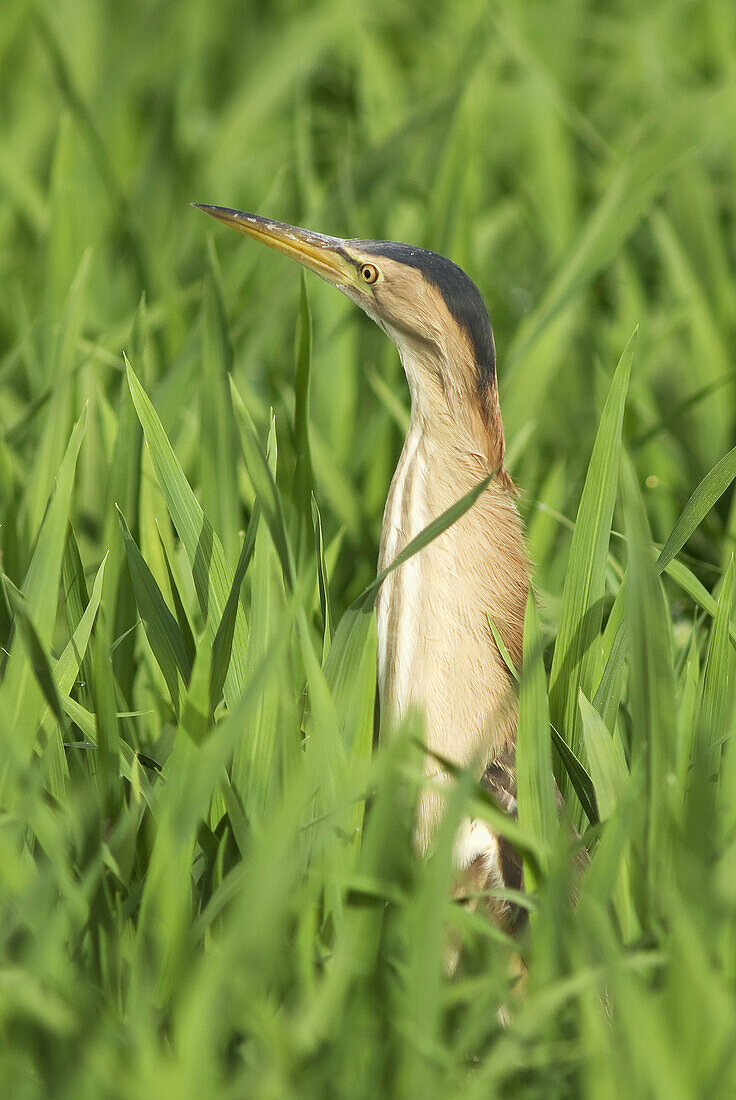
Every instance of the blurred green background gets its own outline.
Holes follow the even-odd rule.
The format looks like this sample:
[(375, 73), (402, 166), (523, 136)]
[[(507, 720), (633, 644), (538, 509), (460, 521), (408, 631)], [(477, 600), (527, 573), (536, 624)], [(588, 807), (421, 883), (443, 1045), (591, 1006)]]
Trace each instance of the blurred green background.
[[(719, 784), (685, 793), (700, 744), (717, 774), (734, 723), (732, 594), (736, 507), (727, 470), (677, 564), (686, 571), (661, 585), (640, 553), (641, 604), (665, 642), (670, 701), (626, 687), (608, 666), (619, 618), (604, 633), (627, 559), (620, 536), (663, 544), (699, 482), (733, 445), (736, 416), (736, 8), (730, 0), (516, 0), (416, 3), (59, 0), (2, 0), (0, 29), (0, 567), (28, 604), (6, 587), (0, 602), (2, 754), (0, 1064), (8, 1095), (439, 1095), (732, 1095), (736, 1082), (736, 897), (733, 890), (735, 762), (724, 764)], [(396, 352), (376, 327), (317, 278), (306, 282), (314, 337), (297, 267), (201, 217), (190, 201), (238, 207), (335, 235), (404, 240), (452, 256), (479, 285), (493, 321), (509, 456), (536, 570), (547, 666), (563, 629), (572, 527), (616, 361), (639, 326), (622, 433), (640, 495), (615, 508), (610, 557), (601, 559), (598, 665), (577, 678), (611, 734), (598, 771), (575, 718), (551, 695), (561, 732), (592, 776), (600, 818), (585, 839), (601, 856), (588, 903), (569, 913), (563, 840), (557, 839), (538, 902), (528, 990), (509, 1029), (499, 1025), (513, 949), (466, 913), (467, 963), (454, 983), (442, 977), (443, 923), (449, 920), (447, 859), (424, 869), (409, 866), (409, 757), (370, 756), (371, 627), (344, 666), (326, 664), (332, 626), (374, 575), (383, 504), (408, 417), (408, 398)], [(131, 403), (122, 354), (126, 352), (224, 553), (214, 622), (171, 498), (194, 507), (151, 442), (160, 426)], [(256, 549), (242, 589), (233, 652), (224, 699), (190, 722), (217, 649), (213, 641), (249, 522)], [(270, 433), (268, 458), (301, 583), (290, 586), (276, 529), (253, 520), (254, 500), (272, 491), (259, 461)], [(650, 720), (673, 747), (672, 773), (661, 772), (661, 825), (641, 809)], [(657, 678), (656, 645), (628, 610), (633, 659)], [(374, 835), (358, 855), (361, 809), (366, 786), (378, 791)], [(106, 553), (98, 626), (79, 624)], [(297, 743), (312, 720), (318, 749), (303, 773)], [(324, 554), (314, 544), (304, 485), (320, 507)], [(76, 474), (66, 446), (86, 408)], [(126, 551), (115, 507), (122, 509), (132, 536)], [(245, 408), (232, 412), (229, 373)], [(308, 449), (304, 380), (311, 373)], [(651, 859), (663, 874), (652, 896)]]

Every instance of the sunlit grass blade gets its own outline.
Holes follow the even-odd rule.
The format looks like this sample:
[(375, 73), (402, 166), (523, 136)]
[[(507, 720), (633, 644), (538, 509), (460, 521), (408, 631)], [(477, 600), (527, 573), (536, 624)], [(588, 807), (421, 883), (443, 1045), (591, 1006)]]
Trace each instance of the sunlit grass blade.
[[(495, 624), (489, 612), (487, 612), (487, 619), (495, 643), (506, 667), (514, 680), (517, 682), (520, 678), (519, 672), (514, 663), (502, 637)], [(546, 681), (545, 683), (545, 695), (546, 693)]]
[(581, 690), (579, 696), (584, 741), (589, 768), (595, 790), (597, 807), (601, 821), (606, 821), (615, 811), (622, 793), (629, 779), (629, 772), (620, 742), (612, 735), (598, 712), (587, 699)]
[(591, 679), (595, 664), (594, 643), (598, 636), (602, 620), (608, 547), (618, 480), (618, 469), (624, 408), (636, 339), (635, 332), (624, 350), (614, 375), (598, 429), (577, 514), (565, 579), (560, 619), (550, 675), (550, 710), (552, 722), (576, 755), (580, 749), (578, 691), (592, 693)]
[(610, 731), (614, 730), (623, 690), (625, 675), (625, 661), (627, 642), (627, 632), (624, 614), (624, 601), (626, 581), (624, 577), (601, 638), (600, 659), (605, 661), (592, 704)]
[[(117, 405), (117, 431), (110, 460), (104, 502), (104, 519), (103, 544), (110, 553), (110, 565), (106, 591), (114, 617), (113, 633), (117, 637), (126, 636), (113, 652), (114, 672), (124, 697), (131, 697), (136, 668), (135, 631), (137, 612), (123, 541), (120, 536), (117, 508), (128, 518), (134, 540), (140, 542), (139, 508), (141, 493), (141, 470), (143, 434), (124, 375), (120, 381)], [(144, 294), (140, 300), (134, 317), (130, 345), (133, 361), (144, 363), (149, 318)]]
[(286, 583), (293, 588), (295, 581), (295, 565), (285, 522), (280, 494), (259, 442), (250, 415), (231, 380), (233, 400), (241, 447), (245, 460), (247, 470), (250, 477), (265, 520), (271, 533), (280, 560)]
[[(702, 676), (702, 689), (693, 745), (691, 784), (687, 797), (687, 824), (694, 842), (699, 850), (706, 852), (715, 850), (718, 838), (713, 825), (717, 817), (716, 811), (717, 799), (726, 810), (726, 820), (733, 820), (734, 814), (730, 807), (730, 794), (719, 792), (717, 785), (725, 743), (727, 754), (732, 752), (731, 740), (736, 722), (734, 682), (734, 655), (729, 647), (728, 632), (733, 616), (734, 600), (734, 560), (733, 554), (722, 580), (716, 611), (709, 636)], [(717, 831), (724, 835), (723, 827)]]
[[(283, 726), (278, 725), (283, 699), (296, 689), (290, 682), (288, 662), (280, 658), (279, 673), (268, 680), (255, 706), (253, 720), (236, 746), (232, 774), (234, 787), (249, 812), (260, 820), (281, 786), (283, 762), (281, 750), (284, 741)], [(252, 555), (253, 561), (250, 612), (250, 638), (246, 661), (249, 673), (254, 675), (261, 662), (272, 652), (279, 631), (288, 635), (289, 624), (285, 609), (286, 594), (283, 573), (279, 567), (279, 559), (271, 533), (263, 522), (261, 504), (256, 500), (241, 556), (243, 575)], [(266, 460), (271, 476), (275, 478), (277, 469), (276, 425), (272, 423), (266, 450)], [(287, 718), (282, 712), (281, 720), (284, 725)]]
[(560, 758), (564, 771), (568, 778), (571, 786), (577, 796), (590, 823), (595, 824), (598, 820), (598, 814), (595, 797), (595, 790), (593, 782), (587, 770), (578, 757), (571, 749), (556, 729), (551, 726), (552, 742)]
[[(218, 625), (212, 645), (212, 663), (210, 689), (212, 710), (219, 702), (232, 656), (232, 651), (235, 635), (235, 626), (242, 585), (252, 557), (257, 540), (257, 531), (258, 515), (255, 509), (240, 552), (233, 579), (233, 583), (227, 600), (221, 621)], [(247, 662), (247, 649), (237, 656), (244, 662)], [(252, 637), (249, 637), (249, 647), (252, 643)]]
[[(70, 523), (68, 529), (62, 569), (63, 598), (67, 624), (72, 637), (76, 634), (90, 601), (86, 583), (82, 561), (74, 529)], [(93, 705), (90, 687), (91, 681), (91, 658), (85, 653), (81, 665), (82, 672), (81, 679), (83, 684), (80, 688), (80, 701), (89, 708)]]
[(31, 532), (35, 532), (41, 520), (48, 496), (64, 452), (72, 418), (72, 371), (78, 351), (77, 345), (85, 318), (91, 255), (89, 251), (84, 255), (67, 295), (60, 332), (55, 342), (48, 370), (53, 389), (46, 411), (41, 442), (25, 491), (24, 506)]
[(57, 721), (63, 725), (64, 719), (56, 683), (51, 667), (50, 659), (45, 650), (37, 629), (31, 617), (26, 600), (9, 578), (3, 575), (2, 579), (8, 601), (16, 616), (16, 620), (20, 628), (20, 633), (26, 648), (30, 665), (47, 703)]
[(208, 502), (213, 527), (220, 537), (227, 555), (231, 560), (237, 551), (239, 508), (237, 488), (237, 446), (229, 384), (233, 355), (227, 328), (219, 274), (213, 249), (210, 241), (209, 266), (204, 282), (201, 322), (203, 367), (200, 382), (201, 428), (203, 439), (209, 440), (209, 445), (201, 448), (199, 457), (201, 473), (202, 498)]
[(175, 714), (179, 712), (181, 695), (191, 677), (191, 667), (177, 621), (169, 609), (154, 577), (142, 556), (130, 533), (123, 513), (118, 511), (134, 591), (139, 611), (151, 649), (167, 683)]
[[(632, 895), (631, 857), (630, 852), (632, 838), (636, 836), (640, 828), (643, 815), (641, 802), (645, 786), (645, 768), (639, 765), (626, 779), (621, 775), (622, 784), (616, 792), (616, 808), (606, 821), (604, 828), (592, 855), (590, 867), (584, 876), (581, 888), (581, 898), (594, 897), (606, 906), (612, 902), (616, 912), (625, 942), (630, 942), (641, 932)], [(605, 802), (607, 797), (606, 792), (601, 787), (601, 795)]]
[[(280, 707), (280, 690), (288, 692), (288, 663), (280, 663), (281, 683), (274, 677), (266, 684), (256, 704), (253, 720), (237, 745), (233, 766), (233, 783), (248, 807), (260, 816), (265, 813), (280, 779), (281, 765), (279, 754), (280, 735), (277, 725)], [(250, 613), (251, 631), (247, 661), (249, 672), (253, 673), (260, 663), (273, 648), (277, 629), (287, 631), (287, 626), (283, 621), (285, 592), (272, 539), (265, 525), (261, 524), (256, 534), (253, 558), (252, 592)]]
[[(545, 848), (552, 850), (557, 830), (554, 781), (552, 767), (549, 714), (546, 676), (544, 668), (538, 618), (534, 593), (530, 588), (525, 613), (523, 671), (519, 684), (519, 711), (516, 752), (516, 770), (519, 824), (539, 838)], [(534, 867), (525, 864), (525, 880), (533, 891), (537, 884)], [(548, 867), (544, 862), (541, 869), (544, 873)]]
[(657, 569), (662, 572), (682, 548), (717, 501), (736, 478), (736, 447), (734, 447), (713, 467), (700, 483), (690, 497), (681, 515), (663, 547), (657, 560)]
[[(126, 360), (127, 375), (132, 398), (135, 405), (171, 517), (187, 552), (203, 617), (212, 636), (221, 619), (232, 584), (233, 576), (220, 541), (196, 500), (151, 403)], [(235, 636), (237, 642), (226, 678), (225, 689), (231, 703), (241, 694), (245, 683), (245, 671), (241, 656), (247, 645), (247, 623), (241, 606), (236, 611)]]
[[(55, 625), (64, 550), (76, 464), (84, 432), (86, 414), (83, 413), (72, 433), (59, 469), (56, 483), (22, 588), (29, 614), (44, 649), (50, 646)], [(11, 650), (0, 691), (0, 705), (12, 719), (15, 728), (13, 754), (19, 753), (21, 759), (30, 758), (38, 720), (44, 702), (33, 697), (30, 666), (25, 651), (20, 650), (16, 641)]]
[(372, 745), (376, 691), (376, 617), (372, 605), (367, 601), (357, 606), (353, 605), (344, 614), (340, 620), (324, 664), (324, 672), (340, 715), (342, 732), (346, 750), (366, 759)]
[[(693, 601), (696, 605), (708, 613), (712, 618), (716, 615), (717, 601), (692, 572), (679, 560), (673, 559), (666, 567), (664, 571)], [(729, 636), (732, 644), (736, 648), (736, 624), (730, 623), (728, 627)]]
[(104, 576), (108, 558), (107, 554), (100, 565), (94, 580), (91, 594), (72, 636), (54, 666), (54, 674), (59, 692), (66, 695), (70, 692), (81, 669), (89, 666), (84, 662), (96, 616), (100, 606)]
[[(137, 784), (146, 802), (155, 815), (157, 804), (156, 795), (145, 774), (141, 774), (139, 759), (152, 773), (160, 771), (160, 767), (126, 743), (120, 740), (119, 773), (133, 786)], [(78, 742), (72, 742), (67, 746), (71, 749), (86, 751), (90, 746), (97, 754), (97, 723), (95, 714), (89, 711), (71, 697), (61, 696), (61, 706), (65, 713), (88, 740), (88, 744), (80, 746)]]
[(106, 629), (98, 629), (93, 637), (91, 649), (93, 674), (95, 713), (97, 737), (97, 776), (100, 804), (104, 815), (113, 817), (120, 806), (123, 794), (120, 778), (120, 750), (121, 740), (118, 722), (114, 680), (109, 654), (109, 636)]
[(648, 787), (647, 800), (648, 821), (646, 842), (647, 886), (655, 913), (663, 896), (663, 877), (667, 871), (667, 777), (673, 762), (675, 719), (675, 688), (671, 628), (665, 605), (664, 594), (651, 550), (651, 537), (634, 470), (627, 456), (623, 464), (623, 498), (628, 544), (628, 576), (625, 607), (629, 636), (629, 661), (628, 694), (632, 723), (632, 761), (645, 760)]
[(375, 578), (354, 601), (354, 608), (362, 604), (375, 594), (387, 576), (414, 555), (419, 552), (445, 531), (471, 508), (479, 497), (488, 487), (495, 476), (494, 471), (476, 484), (472, 489), (429, 524), (413, 539), (405, 547), (388, 566), (379, 572)]
[[(91, 689), (91, 682), (84, 678), (92, 675), (92, 665), (87, 652), (92, 631), (101, 602), (103, 582), (108, 556), (106, 556), (99, 567), (87, 605), (84, 609), (72, 636), (53, 667), (53, 674), (60, 697), (67, 696), (76, 684), (78, 675), (82, 677), (77, 686), (80, 697), (86, 702), (94, 699)], [(65, 793), (69, 769), (62, 740), (65, 724), (61, 723), (51, 732), (43, 759), (50, 791), (58, 799)], [(48, 716), (48, 712), (41, 717), (40, 726), (44, 727)], [(71, 544), (67, 538), (67, 552)]]
[(193, 665), (196, 652), (196, 645), (189, 616), (185, 607), (177, 578), (174, 572), (167, 547), (159, 531), (159, 541), (163, 558), (165, 563), (171, 596), (184, 647), (190, 666)]
[(686, 794), (690, 781), (694, 745), (698, 730), (697, 711), (700, 699), (700, 671), (701, 639), (694, 631), (691, 637), (687, 652), (680, 674), (678, 686), (679, 698), (676, 752), (676, 773), (678, 797), (676, 802), (678, 817), (684, 821), (686, 807)]
[(312, 495), (311, 502), (312, 521), (314, 526), (315, 546), (315, 551), (317, 563), (319, 594), (323, 626), (323, 647), (322, 660), (324, 664), (332, 642), (332, 617), (329, 586), (329, 580), (325, 558), (324, 542), (321, 515), (315, 498)]
[(196, 744), (200, 744), (207, 736), (214, 723), (214, 709), (212, 705), (212, 670), (213, 648), (209, 639), (204, 633), (200, 639), (181, 710), (180, 724)]
[(298, 557), (300, 561), (311, 540), (308, 535), (311, 526), (310, 517), (310, 503), (314, 488), (314, 475), (312, 467), (310, 436), (310, 398), (312, 351), (312, 320), (307, 291), (306, 277), (304, 273), (301, 282), (299, 316), (295, 344), (295, 376), (294, 441), (295, 453), (294, 498), (299, 510), (300, 533)]

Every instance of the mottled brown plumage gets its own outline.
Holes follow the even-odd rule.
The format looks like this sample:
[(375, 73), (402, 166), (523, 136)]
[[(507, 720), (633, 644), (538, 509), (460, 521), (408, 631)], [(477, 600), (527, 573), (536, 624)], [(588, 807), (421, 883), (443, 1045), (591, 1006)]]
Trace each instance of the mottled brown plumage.
[[(411, 422), (386, 502), (378, 567), (389, 565), (408, 542), (489, 474), (496, 475), (472, 507), (452, 527), (386, 577), (377, 599), (379, 683), (382, 712), (388, 728), (412, 710), (422, 714), (428, 749), (424, 771), (432, 780), (421, 793), (417, 810), (416, 843), (422, 853), (429, 847), (445, 803), (440, 788), (450, 780), (432, 753), (472, 770), (515, 808), (515, 786), (500, 779), (512, 777), (517, 708), (516, 693), (488, 622), (490, 615), (516, 665), (521, 662), (523, 619), (529, 584), (529, 573), (513, 485), (504, 465), (504, 439), (495, 374), (495, 352), (490, 323), (478, 289), (456, 265), (433, 253), (394, 242), (333, 239), (245, 213), (205, 206), (205, 212), (301, 262), (343, 292), (375, 320), (397, 346), (411, 394)], [(515, 853), (480, 821), (463, 821), (454, 847), (460, 881), (479, 889), (521, 884), (521, 869)], [(491, 908), (498, 923), (510, 926), (515, 916), (505, 902)]]

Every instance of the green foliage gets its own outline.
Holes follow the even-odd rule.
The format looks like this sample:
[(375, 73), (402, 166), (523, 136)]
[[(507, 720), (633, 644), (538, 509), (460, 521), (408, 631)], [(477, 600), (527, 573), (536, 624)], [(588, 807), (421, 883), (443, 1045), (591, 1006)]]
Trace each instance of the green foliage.
[[(735, 435), (736, 14), (730, 0), (598, 4), (582, 0), (355, 7), (340, 0), (241, 7), (233, 0), (165, 6), (6, 0), (0, 7), (0, 936), (0, 1085), (5, 1096), (732, 1096), (736, 1090), (736, 806)], [(451, 254), (478, 283), (493, 317), (509, 458), (529, 536), (538, 600), (529, 600), (519, 689), (518, 822), (508, 818), (460, 773), (432, 854), (422, 863), (412, 856), (412, 807), (421, 778), (420, 727), (411, 721), (374, 748), (376, 555), (383, 505), (407, 421), (408, 395), (394, 348), (348, 301), (277, 256), (201, 218), (191, 200), (243, 207), (337, 235), (405, 240)], [(525, 862), (529, 927), (517, 943), (451, 898), (453, 833), (469, 811), (515, 843)], [(473, 503), (478, 487), (414, 543), (413, 553)], [(552, 766), (573, 819), (557, 821)], [(456, 973), (447, 974), (448, 949), (463, 945)], [(581, 842), (591, 854), (584, 870), (572, 871)], [(529, 971), (516, 989), (520, 955)]]

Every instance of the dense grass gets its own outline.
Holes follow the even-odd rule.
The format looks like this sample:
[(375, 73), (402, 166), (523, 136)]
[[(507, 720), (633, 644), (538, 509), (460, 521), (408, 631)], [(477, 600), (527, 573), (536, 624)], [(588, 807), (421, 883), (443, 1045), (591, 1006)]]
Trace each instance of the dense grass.
[[(4, 1096), (527, 1096), (732, 1096), (736, 1090), (736, 794), (734, 600), (736, 370), (736, 10), (730, 0), (395, 3), (148, 3), (3, 0), (0, 11), (0, 637), (0, 1085)], [(396, 353), (380, 332), (328, 287), (190, 210), (190, 200), (240, 206), (336, 234), (408, 240), (450, 254), (478, 281), (494, 320), (510, 466), (520, 487), (541, 610), (529, 607), (519, 735), (520, 822), (508, 822), (463, 779), (429, 861), (411, 859), (411, 804), (419, 779), (417, 727), (396, 731), (372, 752), (376, 646), (371, 596), (382, 507), (406, 422), (408, 401)], [(470, 806), (520, 845), (531, 885), (524, 993), (513, 990), (515, 947), (477, 915), (449, 901), (452, 828)], [(553, 765), (592, 855), (574, 910), (569, 905), (570, 834), (544, 810)], [(466, 944), (458, 974), (447, 979), (442, 958), (450, 933)]]

